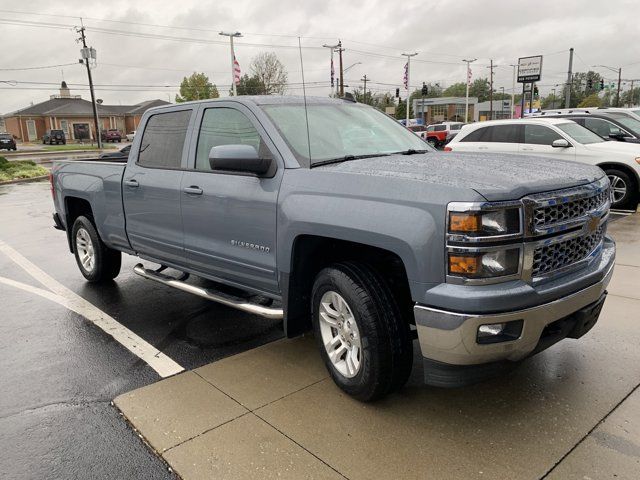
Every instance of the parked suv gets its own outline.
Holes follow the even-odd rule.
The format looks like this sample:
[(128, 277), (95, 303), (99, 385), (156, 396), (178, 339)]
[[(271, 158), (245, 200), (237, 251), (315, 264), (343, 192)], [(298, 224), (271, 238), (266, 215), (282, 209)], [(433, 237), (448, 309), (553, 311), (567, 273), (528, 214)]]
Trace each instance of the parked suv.
[(13, 151), (17, 150), (17, 148), (15, 140), (11, 134), (5, 133), (0, 133), (0, 149), (15, 150)]
[(122, 139), (121, 133), (116, 129), (109, 129), (105, 131), (102, 131), (101, 136), (102, 134), (102, 140), (108, 142), (120, 142)]
[(547, 111), (534, 114), (527, 118), (535, 118), (539, 117), (550, 118), (567, 118), (587, 128), (607, 140), (613, 140), (631, 143), (640, 143), (640, 120), (619, 111), (601, 110), (592, 111), (584, 110), (567, 113), (559, 113), (555, 111)]
[(427, 126), (426, 133), (423, 137), (424, 139), (426, 135), (426, 141), (436, 148), (443, 146), (453, 139), (460, 131), (464, 124), (460, 122), (444, 122), (439, 124), (435, 124)]
[(42, 143), (47, 145), (47, 143), (51, 145), (56, 144), (66, 144), (66, 139), (64, 131), (60, 130), (53, 129), (46, 131), (42, 138)]
[(613, 203), (613, 208), (636, 209), (640, 188), (640, 145), (606, 141), (598, 135), (569, 119), (528, 117), (524, 119), (487, 121), (465, 126), (459, 135), (445, 147), (445, 151), (463, 152), (508, 153), (522, 155), (536, 155), (574, 161), (598, 166), (604, 170), (611, 182)]

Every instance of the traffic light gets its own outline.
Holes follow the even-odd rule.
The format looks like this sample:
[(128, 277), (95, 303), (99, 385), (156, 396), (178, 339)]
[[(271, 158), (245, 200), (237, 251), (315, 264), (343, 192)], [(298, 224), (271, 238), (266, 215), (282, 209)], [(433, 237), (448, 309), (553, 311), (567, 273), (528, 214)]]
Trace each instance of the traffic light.
[(533, 93), (536, 98), (539, 96), (539, 91), (537, 85), (534, 85)]
[(600, 90), (604, 90), (604, 81), (602, 78), (600, 81)]
[(590, 90), (593, 88), (593, 82), (591, 78), (588, 78), (587, 81), (587, 89)]
[(422, 87), (421, 93), (423, 97), (424, 96), (428, 95), (428, 88), (425, 83), (424, 81)]
[(396, 88), (395, 96), (396, 98), (400, 98), (400, 89), (398, 88)]

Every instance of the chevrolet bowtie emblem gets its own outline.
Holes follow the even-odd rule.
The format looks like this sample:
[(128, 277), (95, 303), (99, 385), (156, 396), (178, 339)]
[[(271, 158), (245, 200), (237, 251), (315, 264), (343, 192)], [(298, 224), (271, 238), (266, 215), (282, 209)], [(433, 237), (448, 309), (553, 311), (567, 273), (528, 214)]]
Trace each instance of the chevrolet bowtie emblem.
[(590, 234), (594, 233), (597, 229), (599, 226), (600, 221), (600, 217), (595, 215), (590, 215), (584, 227), (585, 231)]

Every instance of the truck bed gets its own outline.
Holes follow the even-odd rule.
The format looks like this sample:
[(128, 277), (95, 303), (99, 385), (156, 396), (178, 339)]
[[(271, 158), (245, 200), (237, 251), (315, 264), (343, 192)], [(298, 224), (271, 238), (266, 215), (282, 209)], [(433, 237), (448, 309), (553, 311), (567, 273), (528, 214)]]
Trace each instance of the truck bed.
[[(99, 159), (85, 159), (87, 160), (56, 161), (52, 167), (53, 183), (56, 194), (54, 199), (58, 212), (68, 212), (69, 204), (78, 200), (85, 201), (90, 205), (97, 229), (105, 244), (113, 248), (129, 250), (130, 246), (125, 231), (125, 222), (122, 198), (122, 179), (127, 161), (114, 160), (110, 161)], [(61, 215), (60, 220), (66, 229), (71, 228), (66, 222), (66, 215)]]

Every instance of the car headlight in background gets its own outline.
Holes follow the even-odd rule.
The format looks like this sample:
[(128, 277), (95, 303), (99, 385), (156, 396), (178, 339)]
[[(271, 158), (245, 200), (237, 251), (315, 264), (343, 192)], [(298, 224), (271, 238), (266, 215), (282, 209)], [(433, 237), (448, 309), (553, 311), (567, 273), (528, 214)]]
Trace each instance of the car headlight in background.
[(507, 208), (509, 209), (492, 210), (471, 212), (467, 211), (465, 212), (449, 211), (449, 223), (448, 232), (451, 234), (463, 234), (473, 236), (494, 236), (501, 235), (516, 234), (520, 232), (520, 208)]
[(484, 252), (480, 251), (469, 252), (459, 251), (450, 251), (448, 254), (448, 274), (473, 279), (478, 279), (508, 276), (518, 274), (520, 265), (520, 254), (521, 248), (513, 248), (506, 249), (496, 249)]

